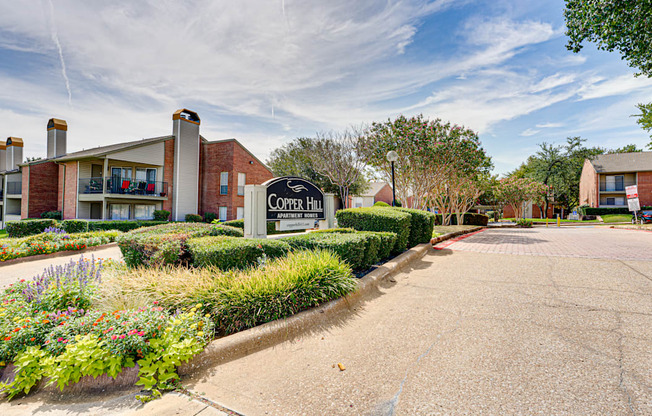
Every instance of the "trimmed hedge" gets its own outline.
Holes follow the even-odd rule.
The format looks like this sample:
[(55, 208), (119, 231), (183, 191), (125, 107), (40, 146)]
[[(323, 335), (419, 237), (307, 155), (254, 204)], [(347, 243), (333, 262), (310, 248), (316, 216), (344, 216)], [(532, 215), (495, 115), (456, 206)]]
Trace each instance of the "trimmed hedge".
[(5, 228), (9, 238), (18, 238), (41, 233), (48, 227), (58, 227), (58, 221), (51, 219), (26, 219), (28, 220), (12, 221), (6, 221)]
[(243, 237), (244, 233), (242, 229), (230, 226), (219, 224), (220, 225), (215, 224), (211, 230), (210, 235), (215, 236)]
[(350, 234), (326, 233), (311, 233), (295, 236), (281, 238), (281, 240), (289, 244), (292, 248), (312, 250), (321, 249), (332, 251), (351, 266), (355, 270), (365, 270), (371, 265), (365, 262), (369, 256), (366, 256), (367, 241), (368, 237), (355, 233)]
[(372, 205), (375, 207), (391, 207), (391, 205), (386, 203), (382, 201), (379, 201), (375, 203)]
[(153, 220), (156, 221), (168, 221), (170, 216), (171, 212), (166, 210), (155, 210), (153, 213)]
[(204, 222), (208, 223), (212, 223), (214, 221), (218, 219), (218, 215), (216, 213), (212, 212), (205, 212), (204, 215)]
[(143, 227), (150, 227), (169, 223), (166, 221), (153, 221), (147, 220), (125, 221), (119, 221), (89, 221), (88, 226), (89, 231), (118, 230), (123, 232), (127, 232)]
[(392, 250), (396, 243), (397, 238), (397, 234), (392, 232), (373, 232), (380, 237), (381, 241), (378, 254), (380, 260), (386, 259), (391, 256)]
[(408, 247), (413, 247), (419, 244), (425, 243), (429, 243), (432, 237), (432, 233), (435, 222), (435, 214), (427, 211), (407, 208), (392, 208), (402, 212), (410, 213), (411, 217), (410, 237), (408, 243)]
[(60, 211), (49, 211), (41, 213), (40, 218), (43, 219), (50, 219), (61, 220), (62, 218), (62, 212)]
[(186, 214), (185, 217), (185, 221), (188, 222), (203, 222), (203, 217), (197, 214)]
[(378, 208), (354, 208), (337, 211), (336, 215), (338, 223), (341, 227), (350, 228), (360, 231), (386, 231), (396, 233), (397, 237), (396, 243), (392, 251), (394, 254), (398, 254), (406, 250), (410, 236), (410, 232), (411, 214), (394, 209)]
[(127, 266), (132, 267), (141, 265), (150, 266), (189, 264), (191, 260), (186, 245), (187, 239), (209, 235), (213, 229), (211, 225), (203, 223), (169, 223), (161, 225), (134, 230), (120, 236), (117, 240)]
[[(283, 234), (287, 234), (298, 233), (303, 232), (303, 230), (283, 231), (277, 231), (275, 227), (275, 222), (267, 222), (267, 235)], [(240, 228), (244, 230), (244, 219), (240, 219), (236, 220), (232, 220), (220, 223), (228, 226)]]
[(234, 269), (242, 269), (256, 265), (260, 257), (275, 258), (285, 256), (290, 250), (290, 245), (283, 241), (263, 239), (246, 239), (220, 236), (216, 237), (215, 236), (188, 239), (186, 243), (192, 260), (192, 264), (196, 267), (206, 267), (213, 266), (223, 270)]
[(224, 222), (221, 223), (221, 224), (233, 227), (244, 229), (244, 219), (240, 219), (236, 220), (232, 220)]
[(376, 234), (376, 232), (368, 232), (361, 232), (357, 233), (365, 238), (365, 253), (363, 263), (364, 267), (368, 268), (377, 263), (380, 259), (379, 252), (381, 243), (382, 243), (381, 237)]
[[(581, 209), (584, 215), (598, 215), (603, 216), (601, 215), (622, 214), (629, 214), (633, 213), (626, 207), (616, 208), (594, 208), (586, 207)], [(648, 210), (652, 209), (652, 207), (641, 207), (641, 210)]]
[(87, 232), (89, 229), (88, 221), (84, 220), (76, 219), (72, 219), (68, 220), (65, 220), (60, 223), (60, 227), (65, 231), (69, 233), (80, 233)]
[[(487, 215), (475, 213), (465, 213), (463, 217), (463, 221), (464, 225), (488, 226), (489, 217)], [(436, 218), (435, 225), (442, 225), (442, 214), (435, 214)], [(450, 225), (457, 225), (457, 219), (455, 215), (452, 215), (450, 221)]]

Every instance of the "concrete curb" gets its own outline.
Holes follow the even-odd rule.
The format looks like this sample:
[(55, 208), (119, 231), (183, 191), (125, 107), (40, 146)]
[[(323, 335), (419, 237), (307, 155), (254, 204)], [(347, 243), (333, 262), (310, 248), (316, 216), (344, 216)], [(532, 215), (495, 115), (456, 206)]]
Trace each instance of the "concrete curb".
[[(485, 226), (478, 226), (470, 229), (458, 231), (444, 234), (440, 236), (432, 238), (430, 242), (433, 246), (443, 241), (460, 236), (466, 234), (474, 232), (487, 228), (489, 228)], [(508, 228), (506, 227), (495, 227), (498, 228)]]
[(200, 370), (243, 357), (252, 353), (274, 346), (303, 334), (316, 326), (333, 321), (342, 314), (351, 312), (364, 300), (375, 292), (382, 281), (399, 271), (409, 263), (424, 256), (430, 248), (429, 244), (420, 244), (380, 266), (360, 279), (356, 291), (342, 298), (336, 299), (318, 307), (301, 312), (295, 315), (268, 323), (212, 341), (202, 352), (189, 362), (181, 365), (178, 369), (179, 375), (192, 377)]
[(28, 262), (46, 259), (61, 257), (72, 255), (79, 254), (96, 251), (107, 248), (117, 246), (117, 243), (113, 242), (108, 244), (101, 245), (88, 247), (84, 249), (80, 250), (73, 250), (61, 251), (53, 253), (22, 257), (5, 261), (0, 263), (0, 267), (18, 264)]

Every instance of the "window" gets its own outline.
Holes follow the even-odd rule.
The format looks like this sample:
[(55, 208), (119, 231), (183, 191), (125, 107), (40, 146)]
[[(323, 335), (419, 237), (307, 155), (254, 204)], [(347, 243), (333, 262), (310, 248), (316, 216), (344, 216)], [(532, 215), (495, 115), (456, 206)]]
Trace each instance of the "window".
[(153, 214), (155, 209), (155, 205), (135, 205), (134, 214), (135, 219), (142, 220), (148, 220), (153, 219)]
[(228, 172), (221, 172), (220, 177), (220, 194), (223, 195), (227, 195), (228, 193)]
[(606, 191), (624, 191), (624, 175), (615, 175), (613, 176), (606, 176)]
[(238, 182), (237, 195), (241, 195), (240, 196), (244, 195), (244, 189), (246, 181), (246, 174), (244, 173), (238, 173)]
[(219, 207), (219, 220), (222, 221), (226, 221), (227, 219), (227, 207)]
[(237, 207), (237, 212), (236, 219), (240, 219), (244, 218), (244, 207)]
[(606, 200), (606, 205), (621, 206), (625, 205), (625, 198), (623, 197), (607, 197)]
[(128, 220), (130, 217), (130, 204), (111, 204), (109, 208), (109, 215), (110, 219), (115, 220)]

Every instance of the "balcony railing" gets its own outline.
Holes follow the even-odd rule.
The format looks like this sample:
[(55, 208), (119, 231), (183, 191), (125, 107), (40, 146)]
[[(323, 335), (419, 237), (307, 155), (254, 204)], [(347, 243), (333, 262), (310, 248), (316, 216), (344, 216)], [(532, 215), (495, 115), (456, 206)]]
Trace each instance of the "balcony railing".
[(7, 182), (7, 195), (20, 195), (22, 192), (22, 182)]
[(141, 196), (167, 196), (168, 188), (167, 182), (140, 180), (134, 180), (130, 178), (114, 177), (110, 177), (105, 179), (101, 177), (96, 177), (92, 178), (79, 178), (79, 194), (119, 194)]
[(628, 186), (636, 185), (636, 181), (625, 181), (624, 183), (620, 184), (621, 183), (615, 184), (608, 184), (604, 183), (604, 182), (600, 184), (600, 192), (625, 192), (625, 188)]

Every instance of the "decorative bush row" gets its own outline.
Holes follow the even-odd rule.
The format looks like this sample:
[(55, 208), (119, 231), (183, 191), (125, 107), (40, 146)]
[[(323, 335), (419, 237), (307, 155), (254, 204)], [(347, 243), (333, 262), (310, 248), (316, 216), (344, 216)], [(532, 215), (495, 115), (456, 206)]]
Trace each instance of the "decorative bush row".
[[(350, 228), (360, 231), (393, 232), (398, 236), (394, 247), (392, 253), (397, 254), (403, 252), (407, 247), (410, 239), (411, 227), (411, 214), (394, 209), (386, 208), (355, 208), (337, 211), (336, 215), (338, 223), (341, 227)], [(432, 233), (432, 227), (429, 232)]]
[(248, 239), (228, 237), (203, 237), (190, 239), (187, 242), (188, 251), (195, 267), (208, 267), (213, 266), (223, 270), (232, 269), (242, 269), (253, 266), (263, 259), (271, 259), (284, 256), (290, 251), (290, 246), (285, 242), (277, 240), (259, 239)]
[(408, 242), (408, 247), (413, 247), (419, 244), (429, 243), (435, 222), (435, 214), (430, 212), (421, 210), (404, 208), (392, 208), (399, 211), (408, 213), (411, 215), (410, 230), (410, 236)]
[(9, 221), (5, 224), (9, 238), (18, 238), (42, 233), (47, 227), (55, 227), (60, 228), (69, 233), (92, 231), (116, 230), (126, 232), (142, 227), (146, 227), (167, 223), (167, 221), (93, 221), (74, 219), (70, 220), (58, 221), (54, 219), (28, 219), (17, 221)]
[(80, 250), (93, 246), (103, 245), (114, 241), (121, 232), (113, 230), (109, 231), (69, 234), (59, 228), (49, 227), (44, 233), (16, 239), (5, 239), (0, 249), (0, 262), (33, 255), (48, 254), (61, 251)]
[[(582, 215), (594, 215), (592, 216), (598, 215), (603, 216), (601, 215), (622, 214), (631, 214), (631, 211), (629, 211), (628, 207), (614, 208), (601, 208), (581, 207), (580, 210), (582, 213)], [(641, 207), (642, 210), (652, 210), (652, 207)]]
[[(276, 230), (275, 222), (267, 222), (267, 235), (284, 234), (289, 234), (302, 232), (302, 230), (288, 231), (280, 231)], [(236, 220), (232, 220), (224, 222), (221, 222), (221, 224), (242, 229), (244, 231), (244, 219), (240, 219)]]
[[(463, 221), (464, 225), (468, 225), (487, 226), (489, 218), (487, 215), (475, 213), (465, 213), (463, 216)], [(442, 214), (435, 214), (436, 218), (435, 225), (441, 225), (442, 221)], [(457, 225), (457, 218), (454, 214), (450, 218), (450, 225)]]

